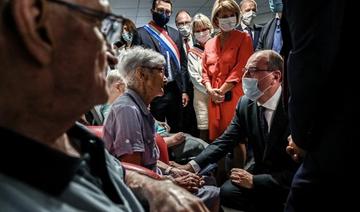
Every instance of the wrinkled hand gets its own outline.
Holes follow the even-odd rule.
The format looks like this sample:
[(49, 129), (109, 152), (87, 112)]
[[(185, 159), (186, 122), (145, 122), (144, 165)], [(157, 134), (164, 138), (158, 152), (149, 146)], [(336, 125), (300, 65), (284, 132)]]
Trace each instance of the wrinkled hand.
[(191, 173), (188, 174), (188, 175), (176, 177), (174, 179), (175, 184), (176, 184), (185, 189), (191, 192), (196, 192), (199, 188), (203, 186), (204, 182), (203, 178)]
[(231, 171), (231, 173), (230, 178), (232, 182), (239, 186), (250, 189), (253, 188), (253, 175), (246, 171), (242, 169), (237, 168), (233, 168)]
[(182, 165), (177, 163), (174, 161), (169, 161), (169, 165), (173, 167), (178, 168), (180, 169), (182, 166)]
[(201, 200), (184, 189), (176, 185), (168, 180), (155, 180), (140, 174), (130, 171), (126, 171), (126, 182), (129, 187), (135, 192), (139, 195), (142, 196), (148, 200), (151, 212), (184, 211), (192, 211), (207, 212), (208, 210), (204, 204)]
[(173, 167), (170, 172), (170, 175), (173, 177), (185, 176), (190, 174), (193, 175), (198, 176), (186, 170), (181, 169)]
[(288, 138), (288, 146), (286, 147), (286, 151), (291, 157), (295, 162), (301, 162), (305, 154), (305, 151), (296, 145), (295, 142), (293, 142), (291, 135)]
[(164, 137), (164, 141), (167, 143), (168, 147), (170, 147), (180, 144), (185, 141), (185, 134), (183, 132), (179, 132), (177, 133), (172, 135), (168, 137)]
[(184, 165), (180, 165), (180, 164), (176, 167), (179, 169), (180, 169), (193, 173), (195, 173), (195, 171), (192, 166), (188, 163)]
[(187, 106), (189, 101), (189, 97), (186, 93), (182, 93), (182, 106), (185, 107)]
[(209, 89), (208, 92), (212, 101), (213, 102), (217, 104), (224, 102), (224, 95), (222, 95), (220, 89)]

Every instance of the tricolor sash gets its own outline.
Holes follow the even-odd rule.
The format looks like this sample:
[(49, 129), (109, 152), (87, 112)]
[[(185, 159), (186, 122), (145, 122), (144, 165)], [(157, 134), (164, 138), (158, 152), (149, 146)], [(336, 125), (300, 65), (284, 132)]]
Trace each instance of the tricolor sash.
[(151, 22), (150, 23), (144, 26), (144, 29), (154, 38), (158, 41), (162, 48), (163, 48), (167, 51), (171, 58), (177, 66), (178, 70), (182, 69), (181, 68), (180, 57), (180, 53), (175, 43), (172, 39), (168, 34), (167, 31), (155, 25)]

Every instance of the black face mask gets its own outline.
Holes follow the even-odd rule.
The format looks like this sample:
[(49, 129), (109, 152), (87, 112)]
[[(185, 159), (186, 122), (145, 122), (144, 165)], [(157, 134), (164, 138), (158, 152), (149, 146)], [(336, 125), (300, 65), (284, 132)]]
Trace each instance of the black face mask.
[(153, 11), (152, 16), (154, 21), (158, 26), (163, 27), (169, 22), (170, 16), (168, 16), (164, 13), (160, 13)]

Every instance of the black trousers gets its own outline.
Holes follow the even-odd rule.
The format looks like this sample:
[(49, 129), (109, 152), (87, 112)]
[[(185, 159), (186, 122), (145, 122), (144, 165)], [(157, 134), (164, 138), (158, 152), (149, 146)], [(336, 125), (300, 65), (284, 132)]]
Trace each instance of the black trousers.
[(229, 179), (221, 186), (220, 193), (220, 202), (223, 206), (234, 209), (243, 211), (270, 212), (280, 212), (284, 210), (285, 201), (286, 201), (287, 192), (264, 189), (262, 190), (256, 189), (248, 189), (234, 185)]
[(168, 83), (164, 88), (164, 96), (155, 98), (151, 103), (150, 110), (155, 119), (162, 122), (166, 120), (168, 124), (171, 128), (170, 132), (174, 133), (178, 132), (182, 130), (182, 94), (175, 81), (173, 81)]

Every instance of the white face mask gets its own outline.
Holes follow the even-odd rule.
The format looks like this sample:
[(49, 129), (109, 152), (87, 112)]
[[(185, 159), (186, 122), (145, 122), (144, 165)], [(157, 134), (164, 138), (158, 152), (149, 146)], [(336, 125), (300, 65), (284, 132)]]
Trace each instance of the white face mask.
[(257, 101), (261, 96), (263, 96), (266, 91), (272, 87), (272, 84), (263, 91), (261, 91), (258, 87), (259, 82), (263, 80), (267, 77), (271, 75), (273, 73), (271, 73), (259, 80), (255, 78), (253, 78), (243, 77), (242, 81), (242, 85), (244, 93), (246, 97), (253, 101)]
[(182, 36), (187, 37), (191, 34), (190, 33), (191, 29), (190, 31), (190, 26), (186, 24), (187, 25), (183, 25), (178, 28), (178, 29)]
[(195, 39), (202, 44), (206, 43), (211, 37), (210, 35), (210, 31), (208, 30), (205, 31), (196, 33), (194, 33), (194, 35)]
[(247, 26), (251, 26), (253, 23), (253, 21), (256, 16), (256, 12), (255, 12), (251, 10), (252, 11), (249, 11), (243, 14), (242, 17), (242, 22)]
[(236, 28), (237, 22), (236, 16), (231, 16), (233, 17), (225, 18), (218, 18), (219, 26), (221, 30), (227, 32), (232, 30)]

